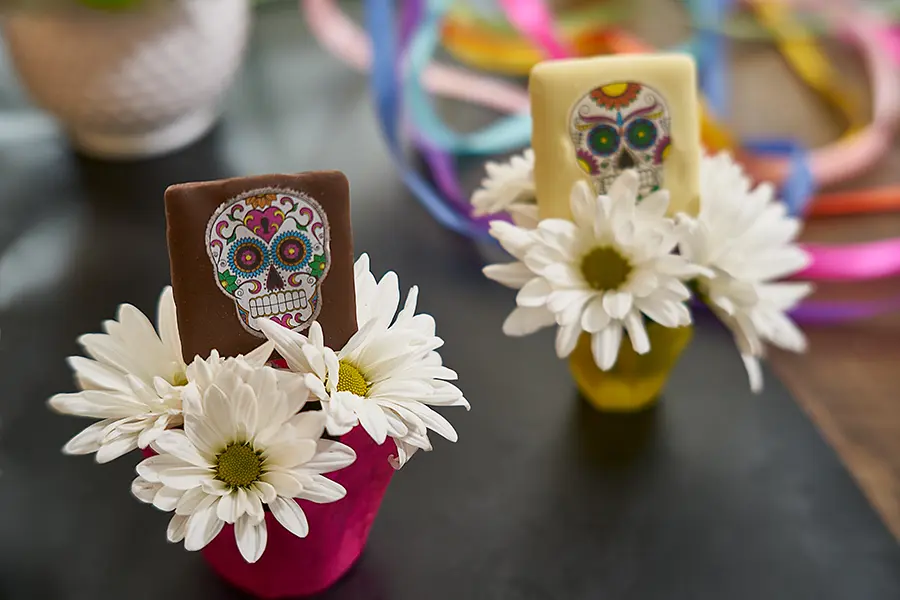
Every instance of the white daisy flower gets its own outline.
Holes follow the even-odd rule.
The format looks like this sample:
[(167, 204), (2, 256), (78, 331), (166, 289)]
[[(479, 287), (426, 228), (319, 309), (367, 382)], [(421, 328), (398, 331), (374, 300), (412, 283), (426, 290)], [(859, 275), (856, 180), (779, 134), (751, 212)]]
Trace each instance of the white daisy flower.
[(242, 359), (226, 359), (202, 367), (211, 378), (205, 388), (192, 383), (184, 391), (184, 429), (163, 432), (151, 446), (160, 454), (142, 461), (137, 468), (138, 476), (131, 486), (134, 496), (163, 510), (176, 512), (168, 527), (167, 537), (172, 542), (183, 541), (188, 551), (200, 550), (216, 537), (226, 523), (234, 525), (236, 542), (242, 556), (248, 562), (256, 562), (266, 549), (267, 533), (263, 504), (267, 505), (275, 519), (297, 537), (306, 537), (309, 528), (304, 512), (294, 499), (299, 498), (318, 503), (328, 503), (344, 498), (346, 489), (322, 475), (350, 465), (355, 459), (355, 452), (346, 445), (322, 439), (325, 417), (321, 411), (300, 412), (309, 394), (298, 378), (280, 378), (276, 370), (266, 367), (254, 367)]
[(378, 445), (391, 436), (399, 451), (391, 461), (395, 468), (401, 467), (417, 449), (432, 450), (426, 433), (430, 429), (454, 443), (458, 435), (447, 420), (428, 406), (470, 406), (459, 389), (449, 382), (457, 378), (456, 373), (444, 366), (437, 350), (444, 342), (435, 335), (435, 320), (428, 314), (416, 314), (417, 287), (411, 289), (402, 310), (397, 314), (400, 297), (397, 276), (390, 271), (377, 283), (369, 268), (368, 255), (362, 255), (355, 265), (358, 332), (337, 352), (325, 346), (321, 326), (314, 322), (307, 337), (269, 321), (261, 320), (260, 327), (293, 371), (300, 374), (313, 395), (319, 399), (327, 416), (327, 431), (333, 435), (343, 435), (359, 423)]
[(805, 268), (810, 262), (810, 256), (794, 242), (801, 228), (800, 221), (787, 215), (786, 207), (776, 200), (772, 186), (764, 183), (751, 190), (751, 182), (727, 153), (705, 158), (701, 164), (701, 205), (698, 217), (679, 216), (683, 232), (679, 250), (687, 259), (709, 268), (710, 272), (698, 279), (698, 289), (703, 299), (732, 331), (748, 372), (751, 388), (758, 393), (763, 384), (759, 359), (765, 355), (765, 342), (799, 353), (806, 349), (806, 338), (786, 313), (812, 291), (809, 283), (774, 283), (775, 280), (789, 276)]
[(175, 306), (171, 288), (166, 287), (158, 303), (157, 333), (148, 319), (134, 306), (125, 303), (119, 307), (117, 319), (103, 323), (106, 333), (84, 335), (79, 340), (89, 357), (69, 357), (81, 393), (59, 394), (50, 399), (50, 406), (61, 413), (102, 419), (73, 438), (63, 449), (67, 454), (87, 454), (96, 452), (97, 462), (106, 463), (138, 447), (144, 448), (167, 428), (181, 425), (181, 389), (187, 382), (176, 318)]
[(516, 308), (504, 324), (504, 333), (514, 336), (527, 335), (543, 327), (557, 324), (556, 350), (560, 359), (572, 353), (582, 332), (590, 333), (593, 358), (600, 369), (609, 370), (615, 364), (624, 329), (636, 353), (644, 354), (651, 349), (643, 321), (646, 317), (666, 327), (690, 325), (691, 317), (685, 302), (691, 294), (683, 282), (703, 271), (684, 258), (672, 253), (678, 241), (673, 220), (665, 217), (669, 193), (662, 189), (637, 203), (639, 179), (635, 171), (627, 171), (616, 180), (606, 195), (597, 196), (584, 181), (573, 186), (571, 198), (572, 221), (561, 219), (545, 219), (532, 231), (502, 223), (493, 223), (491, 233), (519, 262), (489, 266), (484, 269), (486, 276), (519, 291)]
[[(79, 340), (89, 357), (70, 357), (69, 361), (81, 392), (55, 395), (48, 403), (59, 413), (103, 419), (84, 430), (67, 443), (63, 452), (76, 455), (95, 453), (97, 462), (106, 463), (136, 448), (145, 448), (166, 429), (181, 426), (182, 392), (189, 379), (189, 369), (183, 361), (172, 289), (166, 286), (158, 303), (157, 332), (147, 317), (132, 305), (124, 304), (119, 307), (116, 320), (106, 321), (103, 326), (106, 333), (84, 335)], [(271, 344), (265, 344), (247, 358), (261, 366), (271, 353)]]
[(482, 180), (480, 188), (475, 191), (471, 199), (475, 216), (481, 216), (508, 212), (517, 226), (528, 228), (536, 227), (538, 220), (538, 208), (536, 202), (534, 178), (534, 152), (530, 148), (521, 155), (514, 156), (506, 163), (488, 162), (485, 166), (487, 176)]

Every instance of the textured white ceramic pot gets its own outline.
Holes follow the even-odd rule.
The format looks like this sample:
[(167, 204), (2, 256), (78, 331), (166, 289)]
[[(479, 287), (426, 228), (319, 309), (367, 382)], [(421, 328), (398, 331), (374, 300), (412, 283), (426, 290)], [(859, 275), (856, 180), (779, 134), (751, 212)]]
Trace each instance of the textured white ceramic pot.
[(220, 113), (221, 98), (234, 79), (244, 56), (251, 18), (249, 0), (176, 0), (133, 11), (108, 12), (75, 8), (62, 12), (16, 12), (3, 17), (3, 34), (15, 68), (33, 100), (57, 118), (76, 145), (87, 154), (107, 158), (137, 158), (155, 156), (181, 148), (200, 138), (212, 127)]

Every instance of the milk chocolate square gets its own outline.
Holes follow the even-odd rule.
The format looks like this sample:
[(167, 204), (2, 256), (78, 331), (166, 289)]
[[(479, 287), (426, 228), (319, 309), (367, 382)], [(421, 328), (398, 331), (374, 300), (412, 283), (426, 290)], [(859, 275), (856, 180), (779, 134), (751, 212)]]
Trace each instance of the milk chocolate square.
[(573, 184), (580, 180), (589, 181), (598, 193), (605, 193), (618, 175), (626, 169), (638, 169), (643, 197), (662, 187), (670, 192), (670, 213), (683, 212), (694, 213), (699, 209), (699, 167), (701, 151), (695, 64), (689, 56), (669, 55), (626, 55), (544, 62), (531, 69), (529, 83), (533, 125), (532, 144), (535, 157), (535, 185), (541, 218), (570, 218), (569, 199)]
[(326, 344), (340, 349), (356, 331), (353, 253), (348, 181), (341, 172), (331, 171), (296, 174), (277, 174), (173, 185), (165, 193), (168, 243), (172, 281), (184, 358), (187, 362), (197, 355), (207, 357), (213, 348), (225, 357), (249, 352), (265, 340), (254, 319), (268, 318), (303, 333), (315, 319), (322, 325)]

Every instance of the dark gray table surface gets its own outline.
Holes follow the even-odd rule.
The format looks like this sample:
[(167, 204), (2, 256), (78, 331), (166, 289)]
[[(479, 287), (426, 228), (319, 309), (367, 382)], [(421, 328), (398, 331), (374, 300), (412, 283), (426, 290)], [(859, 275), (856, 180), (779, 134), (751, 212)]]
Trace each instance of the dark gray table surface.
[[(78, 157), (37, 119), (33, 134), (0, 145), (0, 574), (0, 598), (11, 600), (185, 599), (211, 600), (243, 598), (206, 570), (201, 557), (164, 541), (167, 516), (134, 500), (128, 491), (136, 455), (100, 467), (86, 457), (63, 457), (59, 447), (89, 422), (50, 414), (43, 402), (54, 393), (74, 388), (63, 357), (77, 352), (76, 335), (94, 331), (124, 301), (150, 312), (168, 277), (161, 194), (172, 183), (248, 174), (338, 168), (351, 178), (356, 250), (370, 252), (375, 271), (396, 270), (404, 286), (421, 286), (420, 307), (436, 317), (446, 363), (457, 370), (473, 411), (444, 411), (460, 432), (457, 445), (436, 439), (434, 453), (419, 455), (393, 480), (362, 561), (325, 597), (330, 599), (793, 600), (895, 600), (900, 598), (900, 550), (822, 437), (771, 373), (765, 394), (753, 398), (727, 332), (701, 317), (696, 336), (656, 409), (630, 417), (598, 415), (578, 397), (564, 363), (555, 358), (550, 332), (515, 341), (504, 337), (499, 327), (513, 304), (513, 293), (481, 277), (484, 250), (438, 227), (403, 188), (379, 138), (362, 79), (317, 48), (289, 3), (261, 12), (246, 70), (230, 97), (225, 121), (209, 138), (176, 155), (143, 163), (107, 164)], [(15, 94), (0, 91), (0, 100), (16, 106)]]

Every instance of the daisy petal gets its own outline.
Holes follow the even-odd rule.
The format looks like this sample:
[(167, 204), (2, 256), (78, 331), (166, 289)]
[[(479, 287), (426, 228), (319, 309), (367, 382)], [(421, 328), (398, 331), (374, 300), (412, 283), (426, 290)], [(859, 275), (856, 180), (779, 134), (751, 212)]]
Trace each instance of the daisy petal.
[(252, 351), (242, 356), (242, 357), (250, 366), (257, 367), (262, 367), (267, 363), (274, 350), (274, 344), (271, 340), (262, 344)]
[(520, 289), (530, 280), (534, 277), (534, 273), (523, 263), (519, 262), (514, 263), (489, 265), (483, 268), (483, 272), (485, 276), (507, 287), (514, 289)]
[(742, 354), (741, 357), (748, 375), (751, 391), (756, 394), (761, 393), (763, 389), (763, 375), (759, 360), (755, 357), (751, 355)]
[(648, 335), (639, 312), (632, 310), (625, 318), (623, 323), (630, 339), (632, 347), (637, 354), (647, 354), (650, 350), (650, 344)]
[(611, 323), (608, 327), (592, 336), (592, 353), (596, 364), (602, 370), (607, 371), (613, 367), (617, 358), (622, 336), (622, 327), (617, 323)]
[(290, 497), (296, 497), (302, 491), (303, 487), (297, 476), (292, 473), (293, 472), (276, 470), (265, 473), (262, 477), (263, 481), (273, 486), (279, 496)]
[(232, 493), (221, 496), (217, 505), (216, 515), (218, 519), (222, 520), (226, 523), (233, 524), (240, 517), (242, 513), (238, 512), (240, 508), (236, 500), (236, 494)]
[(124, 393), (92, 390), (86, 390), (81, 392), (68, 394), (58, 394), (52, 397), (49, 402), (50, 406), (59, 413), (104, 419), (129, 417), (141, 414), (147, 411), (147, 406), (133, 397)]
[(157, 316), (157, 325), (159, 332), (159, 337), (163, 345), (168, 351), (168, 355), (174, 357), (178, 358), (182, 357), (182, 348), (177, 323), (176, 307), (174, 299), (173, 290), (171, 286), (165, 286), (158, 303)]
[(264, 504), (269, 504), (274, 501), (277, 496), (277, 493), (275, 489), (272, 485), (262, 481), (258, 481), (252, 485)]
[(159, 483), (159, 472), (171, 468), (175, 468), (187, 466), (182, 460), (170, 455), (157, 455), (148, 458), (142, 461), (137, 465), (136, 470), (139, 475), (145, 479), (151, 482)]
[(307, 519), (301, 507), (292, 499), (287, 499), (282, 497), (278, 497), (269, 505), (275, 519), (287, 530), (299, 538), (303, 538), (307, 536), (309, 531), (309, 527)]
[(189, 551), (198, 551), (208, 545), (221, 531), (225, 523), (216, 516), (218, 497), (209, 496), (197, 506), (195, 511), (188, 519), (185, 532), (185, 549)]
[(361, 425), (373, 440), (379, 445), (385, 442), (388, 427), (387, 420), (380, 407), (376, 404), (372, 402), (364, 402), (361, 409), (356, 412)]
[(246, 515), (235, 522), (235, 539), (241, 555), (245, 561), (251, 564), (257, 562), (264, 552), (267, 542), (267, 531), (265, 519), (255, 524), (249, 516)]
[(201, 488), (195, 488), (185, 492), (181, 497), (176, 505), (175, 510), (175, 514), (188, 516), (194, 512), (197, 508), (208, 496)]
[(341, 499), (346, 495), (346, 491), (344, 487), (339, 484), (320, 475), (316, 474), (311, 475), (311, 480), (304, 488), (298, 497), (317, 503), (330, 503)]
[(159, 477), (161, 482), (168, 486), (178, 490), (189, 490), (193, 488), (198, 487), (206, 480), (212, 477), (210, 469), (206, 468), (190, 466), (181, 467), (168, 469), (159, 473)]
[(516, 301), (519, 306), (524, 307), (538, 307), (544, 305), (547, 301), (547, 296), (551, 293), (552, 289), (549, 283), (546, 279), (540, 277), (536, 277), (524, 285), (516, 296)]
[(400, 404), (416, 415), (425, 424), (427, 428), (432, 430), (451, 442), (456, 442), (458, 438), (457, 433), (450, 423), (441, 415), (437, 412), (424, 404), (413, 402)]
[(131, 488), (132, 494), (139, 500), (144, 503), (151, 504), (157, 492), (162, 488), (162, 484), (150, 482), (141, 477), (138, 477), (133, 480)]
[(304, 467), (313, 471), (321, 473), (328, 473), (348, 466), (354, 462), (356, 458), (356, 453), (352, 448), (342, 443), (328, 440), (319, 440), (317, 443), (317, 450), (315, 456), (304, 464)]
[(621, 320), (628, 314), (632, 307), (633, 299), (632, 295), (627, 292), (623, 292), (609, 291), (604, 294), (603, 299), (603, 306), (605, 310), (611, 318)]
[(177, 543), (182, 541), (185, 537), (187, 523), (189, 519), (187, 516), (176, 514), (171, 518), (167, 527), (167, 540), (171, 543)]
[(197, 450), (187, 437), (182, 431), (176, 431), (171, 430), (163, 432), (155, 442), (155, 446), (162, 451), (198, 467), (210, 467), (211, 465)]
[(318, 411), (307, 411), (299, 414), (290, 419), (290, 423), (295, 429), (295, 434), (297, 437), (315, 440), (321, 437), (325, 426), (325, 415)]
[(569, 356), (575, 348), (579, 337), (581, 333), (580, 323), (576, 323), (569, 325), (562, 325), (558, 328), (555, 347), (558, 358), (565, 358)]
[(108, 390), (128, 393), (130, 389), (125, 378), (120, 370), (111, 367), (97, 361), (82, 357), (69, 357), (68, 362), (79, 380), (83, 389)]
[(584, 330), (589, 333), (596, 333), (607, 327), (610, 321), (610, 317), (603, 306), (603, 298), (599, 295), (592, 298), (583, 311), (581, 321), (581, 325)]
[(595, 204), (596, 196), (588, 183), (584, 181), (580, 181), (573, 186), (570, 197), (570, 208), (575, 222), (579, 227), (586, 228), (592, 227), (595, 210)]
[(105, 464), (138, 448), (138, 434), (132, 434), (120, 437), (112, 441), (103, 444), (97, 452), (95, 456), (96, 462), (100, 464)]
[(302, 335), (279, 324), (269, 319), (258, 319), (257, 326), (273, 344), (279, 355), (283, 357), (292, 371), (305, 371), (309, 369), (308, 363), (302, 351), (305, 339)]
[(263, 457), (268, 461), (278, 465), (284, 468), (290, 468), (304, 463), (311, 459), (314, 455), (316, 450), (316, 441), (312, 439), (304, 439), (292, 439), (276, 444), (271, 445), (263, 451)]
[(63, 448), (63, 453), (71, 455), (81, 455), (93, 453), (99, 450), (104, 434), (105, 429), (110, 425), (116, 421), (116, 419), (106, 419), (93, 424), (85, 429), (70, 440)]
[(152, 503), (156, 508), (165, 512), (169, 512), (173, 511), (184, 494), (183, 491), (174, 489), (163, 485), (158, 491), (154, 497)]

